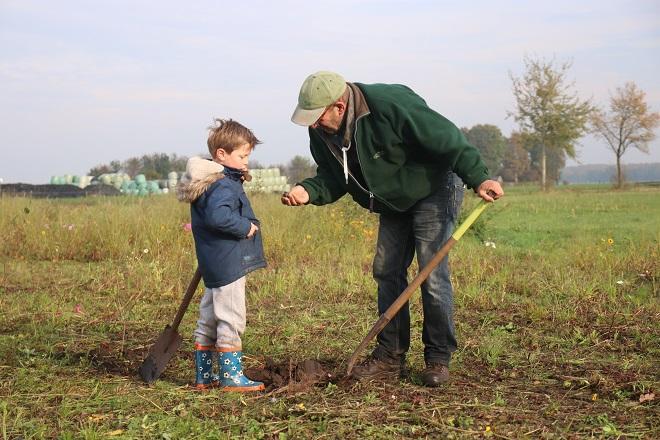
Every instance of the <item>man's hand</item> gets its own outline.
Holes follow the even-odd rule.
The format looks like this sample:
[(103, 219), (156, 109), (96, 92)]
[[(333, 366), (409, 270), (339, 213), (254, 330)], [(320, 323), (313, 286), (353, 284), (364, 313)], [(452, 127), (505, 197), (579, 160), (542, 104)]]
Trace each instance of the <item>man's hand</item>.
[(296, 185), (287, 193), (282, 194), (281, 201), (284, 204), (288, 206), (299, 206), (307, 204), (309, 201), (309, 195), (305, 189), (305, 188), (299, 185)]
[(504, 192), (499, 182), (492, 180), (487, 180), (482, 182), (476, 190), (477, 195), (483, 199), (488, 202), (492, 202), (497, 199), (503, 196)]
[(251, 223), (249, 233), (247, 234), (247, 238), (252, 238), (256, 233), (259, 229), (255, 224)]

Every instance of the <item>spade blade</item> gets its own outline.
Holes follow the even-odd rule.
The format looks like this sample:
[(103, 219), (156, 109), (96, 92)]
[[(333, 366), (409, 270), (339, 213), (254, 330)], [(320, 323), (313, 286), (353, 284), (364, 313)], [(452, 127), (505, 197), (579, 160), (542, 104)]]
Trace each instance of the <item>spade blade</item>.
[(168, 324), (154, 344), (151, 348), (147, 357), (142, 364), (139, 370), (139, 374), (144, 381), (149, 384), (155, 381), (162, 373), (165, 369), (168, 363), (178, 349), (182, 342), (182, 337)]

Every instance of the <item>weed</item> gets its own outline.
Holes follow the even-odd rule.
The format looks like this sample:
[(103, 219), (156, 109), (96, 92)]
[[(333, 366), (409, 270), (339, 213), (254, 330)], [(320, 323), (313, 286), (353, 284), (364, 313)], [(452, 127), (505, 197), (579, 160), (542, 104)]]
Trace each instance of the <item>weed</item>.
[(484, 337), (478, 349), (478, 353), (487, 364), (492, 368), (496, 368), (501, 361), (503, 356), (507, 351), (508, 345), (510, 341), (509, 332), (501, 327), (497, 327)]
[[(658, 437), (656, 401), (660, 341), (657, 333), (660, 237), (654, 218), (660, 218), (660, 190), (651, 189), (608, 192), (592, 188), (541, 194), (527, 188), (507, 188), (507, 196), (486, 212), (450, 255), (455, 295), (455, 319), (459, 346), (452, 360), (450, 384), (438, 390), (424, 389), (418, 376), (423, 367), (422, 310), (418, 292), (411, 298), (411, 378), (394, 383), (356, 383), (344, 377), (345, 362), (376, 319), (376, 285), (370, 275), (378, 218), (345, 199), (326, 207), (287, 208), (273, 195), (256, 195), (252, 203), (261, 220), (268, 268), (249, 274), (247, 289), (248, 325), (243, 337), (246, 366), (263, 372), (269, 362), (283, 367), (279, 385), (270, 384), (266, 394), (247, 395), (192, 391), (192, 338), (198, 306), (194, 300), (179, 328), (185, 341), (158, 382), (146, 387), (135, 373), (151, 344), (174, 314), (196, 264), (191, 233), (181, 226), (189, 221), (189, 208), (170, 197), (147, 199), (109, 198), (63, 201), (0, 198), (0, 409), (1, 438), (384, 438), (547, 437)], [(301, 387), (290, 378), (302, 360), (318, 360), (331, 374), (318, 383)], [(466, 214), (478, 200), (467, 197), (462, 210)]]

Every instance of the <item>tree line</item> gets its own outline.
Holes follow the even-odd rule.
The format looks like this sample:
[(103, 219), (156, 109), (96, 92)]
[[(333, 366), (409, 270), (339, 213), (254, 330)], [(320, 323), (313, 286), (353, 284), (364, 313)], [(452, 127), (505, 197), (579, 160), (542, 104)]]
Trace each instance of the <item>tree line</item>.
[[(496, 125), (481, 124), (461, 129), (468, 141), (478, 148), (493, 177), (499, 176), (506, 182), (538, 182), (543, 190), (558, 183), (567, 158), (576, 158), (579, 139), (590, 132), (603, 141), (606, 147), (614, 153), (616, 160), (616, 185), (621, 188), (625, 178), (622, 166), (622, 157), (631, 147), (649, 153), (649, 145), (655, 138), (655, 130), (660, 124), (660, 113), (652, 112), (645, 101), (645, 93), (633, 82), (628, 82), (611, 94), (608, 109), (599, 108), (589, 100), (580, 99), (574, 89), (574, 84), (566, 79), (572, 63), (524, 57), (525, 71), (521, 77), (510, 76), (516, 108), (506, 113), (518, 123), (518, 128), (507, 138)], [(187, 158), (174, 155), (154, 154), (97, 166), (91, 169), (89, 174), (94, 175), (123, 171), (130, 175), (143, 174), (149, 179), (165, 179), (170, 171), (184, 172)], [(274, 165), (292, 184), (315, 174), (316, 167), (310, 158), (296, 156), (286, 164)], [(264, 168), (260, 163), (251, 162), (251, 168)]]
[(616, 183), (617, 187), (623, 186), (624, 180), (621, 158), (632, 147), (648, 153), (650, 143), (655, 137), (655, 130), (660, 123), (660, 113), (650, 111), (645, 101), (645, 93), (631, 81), (620, 87), (611, 95), (608, 109), (599, 108), (589, 100), (581, 100), (573, 90), (574, 84), (567, 81), (567, 74), (571, 66), (570, 62), (558, 63), (554, 60), (534, 59), (527, 57), (524, 59), (526, 70), (522, 77), (511, 76), (516, 108), (508, 113), (519, 125), (518, 137), (524, 150), (528, 152), (532, 167), (538, 174), (538, 180), (542, 189), (547, 189), (550, 182), (557, 183), (559, 176), (558, 172), (564, 165), (566, 157), (575, 158), (577, 141), (587, 133), (592, 133), (598, 138), (603, 139), (616, 158), (617, 178)]
[[(103, 174), (125, 173), (132, 177), (142, 173), (147, 180), (154, 180), (167, 179), (170, 172), (174, 171), (182, 175), (185, 171), (188, 157), (174, 154), (155, 153), (138, 157), (133, 157), (122, 161), (114, 160), (106, 164), (100, 164), (90, 169), (88, 174), (92, 176), (99, 176)], [(309, 158), (297, 155), (285, 164), (274, 165), (267, 167), (256, 161), (250, 161), (250, 168), (254, 169), (271, 168), (279, 168), (281, 175), (285, 175), (292, 184), (314, 175), (316, 171), (316, 165)]]
[[(597, 164), (589, 165), (567, 166), (561, 170), (561, 184), (592, 183), (608, 183), (615, 182), (617, 177), (617, 171), (615, 165)], [(634, 182), (638, 183), (645, 182), (660, 182), (660, 163), (636, 163), (622, 165), (622, 171), (627, 182)]]
[(139, 174), (143, 174), (147, 180), (152, 180), (167, 179), (170, 172), (173, 171), (180, 173), (185, 172), (186, 165), (188, 158), (184, 156), (178, 156), (174, 154), (155, 153), (150, 155), (144, 155), (140, 157), (133, 157), (123, 161), (114, 160), (107, 164), (98, 165), (90, 169), (88, 174), (92, 176), (122, 172), (134, 177)]

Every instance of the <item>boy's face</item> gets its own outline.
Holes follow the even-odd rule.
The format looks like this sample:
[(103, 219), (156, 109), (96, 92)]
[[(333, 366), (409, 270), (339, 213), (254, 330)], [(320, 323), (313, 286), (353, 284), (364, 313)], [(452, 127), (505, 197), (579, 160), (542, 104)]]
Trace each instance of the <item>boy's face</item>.
[(246, 143), (235, 149), (230, 153), (228, 153), (224, 150), (220, 148), (216, 150), (216, 161), (225, 166), (237, 169), (243, 171), (247, 171), (248, 159), (252, 151), (251, 144)]

